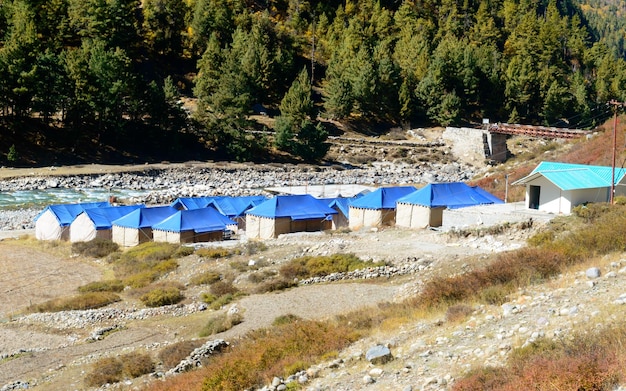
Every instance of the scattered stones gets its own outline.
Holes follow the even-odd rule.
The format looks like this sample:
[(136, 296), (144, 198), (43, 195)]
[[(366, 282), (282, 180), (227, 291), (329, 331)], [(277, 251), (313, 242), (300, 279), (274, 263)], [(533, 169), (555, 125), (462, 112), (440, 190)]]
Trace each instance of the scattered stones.
[(222, 339), (216, 339), (205, 343), (205, 344), (191, 352), (191, 354), (180, 362), (177, 366), (167, 371), (165, 376), (181, 373), (202, 365), (202, 361), (211, 355), (222, 350), (230, 344)]

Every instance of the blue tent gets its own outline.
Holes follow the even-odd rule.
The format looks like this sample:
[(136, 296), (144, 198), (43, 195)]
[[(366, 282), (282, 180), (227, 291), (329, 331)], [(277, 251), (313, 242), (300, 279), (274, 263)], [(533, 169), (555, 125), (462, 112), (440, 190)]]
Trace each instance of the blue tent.
[(447, 208), (451, 209), (460, 208), (478, 205), (503, 203), (503, 201), (476, 186), (472, 187), (464, 183), (458, 182), (452, 183), (439, 183), (429, 184), (418, 190), (401, 198), (397, 199), (397, 203), (419, 205), (431, 208)]
[(164, 220), (178, 211), (170, 206), (161, 206), (159, 207), (150, 207), (137, 209), (122, 217), (113, 221), (111, 225), (127, 228), (141, 229), (144, 228), (150, 228), (154, 225)]
[(109, 229), (112, 227), (112, 222), (140, 208), (144, 208), (145, 204), (138, 204), (134, 205), (127, 205), (88, 209), (83, 212), (93, 223), (96, 230)]
[(245, 215), (250, 215), (269, 218), (277, 218), (288, 217), (294, 220), (319, 219), (323, 219), (338, 212), (328, 206), (324, 201), (317, 199), (310, 195), (306, 194), (304, 195), (294, 195), (276, 196), (261, 203), (255, 207), (247, 211)]
[(233, 225), (237, 223), (212, 208), (201, 208), (203, 209), (185, 210), (179, 211), (175, 213), (159, 223), (152, 226), (153, 230), (158, 230), (176, 232), (192, 231), (196, 233), (200, 233), (218, 231), (224, 231), (228, 225)]
[(173, 201), (170, 206), (178, 210), (190, 210), (203, 208), (207, 207), (210, 202), (215, 199), (220, 197), (180, 197)]
[(54, 215), (61, 226), (69, 226), (74, 219), (79, 214), (88, 209), (94, 208), (109, 207), (111, 206), (109, 202), (92, 202), (88, 203), (63, 204), (49, 205), (35, 217), (35, 223), (45, 212), (50, 212)]
[(383, 187), (365, 195), (350, 203), (350, 207), (366, 209), (395, 209), (397, 199), (407, 195), (417, 190), (414, 186), (402, 186), (400, 187)]
[(51, 205), (47, 206), (44, 210), (35, 217), (35, 235), (38, 240), (65, 240), (69, 239), (69, 226), (79, 214), (88, 209), (112, 206), (107, 202), (92, 202), (90, 203), (62, 204)]
[(223, 197), (215, 198), (209, 202), (207, 206), (213, 207), (222, 214), (231, 218), (236, 218), (244, 215), (247, 210), (252, 208), (267, 200), (267, 198), (263, 196), (243, 196), (241, 197)]

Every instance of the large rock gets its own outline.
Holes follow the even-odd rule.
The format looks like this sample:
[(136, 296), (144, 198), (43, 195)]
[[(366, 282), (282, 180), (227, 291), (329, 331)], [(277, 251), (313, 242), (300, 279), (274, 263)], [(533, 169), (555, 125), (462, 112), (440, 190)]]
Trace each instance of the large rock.
[(392, 360), (393, 358), (389, 348), (380, 344), (369, 349), (366, 354), (366, 359), (373, 364), (383, 364), (388, 362)]
[(599, 268), (595, 267), (593, 267), (586, 270), (586, 274), (587, 278), (592, 279), (598, 278), (601, 276), (601, 272)]

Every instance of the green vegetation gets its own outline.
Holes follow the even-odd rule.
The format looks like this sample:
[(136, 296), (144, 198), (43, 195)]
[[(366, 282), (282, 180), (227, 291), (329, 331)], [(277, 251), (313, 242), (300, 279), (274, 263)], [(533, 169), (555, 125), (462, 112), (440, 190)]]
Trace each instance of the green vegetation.
[(55, 312), (73, 310), (83, 310), (99, 308), (121, 300), (117, 294), (110, 292), (96, 292), (88, 292), (69, 298), (62, 298), (50, 300), (40, 304), (31, 305), (27, 309), (28, 312)]
[[(99, 158), (129, 160), (158, 148), (161, 160), (210, 154), (216, 157), (243, 160), (268, 158), (274, 146), (296, 158), (315, 160), (325, 157), (328, 130), (319, 123), (321, 117), (379, 125), (386, 129), (406, 123), (447, 125), (479, 121), (483, 117), (500, 122), (520, 122), (588, 128), (604, 121), (612, 113), (604, 104), (611, 99), (625, 100), (624, 8), (613, 0), (530, 1), (506, 0), (463, 2), (428, 0), (417, 2), (358, 0), (347, 3), (314, 0), (298, 4), (200, 0), (160, 0), (104, 2), (93, 0), (59, 0), (53, 4), (7, 1), (0, 4), (0, 67), (5, 81), (0, 88), (0, 101), (4, 129), (2, 142), (8, 163), (18, 158), (9, 148), (14, 145), (20, 161), (31, 162), (53, 137), (64, 141), (51, 150), (75, 151), (76, 146), (111, 145), (111, 150), (99, 149)], [(251, 121), (256, 103), (280, 114), (275, 121)], [(197, 100), (197, 109), (190, 113), (179, 97)], [(68, 154), (87, 161), (97, 154)], [(250, 130), (273, 130), (275, 135), (263, 136)], [(26, 133), (31, 145), (19, 145)]]
[[(626, 219), (626, 206), (620, 205), (611, 206), (590, 204), (573, 215), (556, 219), (549, 225), (553, 235), (540, 234), (542, 238), (536, 246), (498, 254), (485, 266), (451, 277), (442, 276), (427, 282), (422, 292), (415, 297), (400, 303), (384, 303), (377, 307), (360, 310), (323, 323), (306, 321), (289, 316), (277, 320), (274, 328), (251, 333), (239, 344), (213, 360), (200, 372), (191, 377), (184, 376), (151, 386), (151, 390), (232, 390), (250, 388), (269, 383), (274, 376), (285, 376), (290, 368), (305, 368), (356, 339), (388, 325), (401, 325), (409, 319), (444, 313), (448, 322), (460, 321), (473, 313), (473, 303), (480, 300), (497, 305), (503, 302), (507, 294), (530, 284), (540, 283), (574, 266), (615, 251), (624, 251)], [(626, 336), (624, 326), (618, 323), (597, 332), (577, 335), (572, 339), (555, 341), (541, 340), (513, 353), (507, 367), (477, 369), (465, 379), (456, 380), (453, 390), (516, 390), (522, 384), (537, 384), (544, 388), (592, 390), (608, 389), (624, 382), (623, 371), (624, 354), (621, 347)]]
[(72, 243), (71, 249), (73, 253), (76, 253), (84, 256), (88, 256), (96, 258), (102, 258), (114, 253), (119, 250), (119, 246), (115, 243), (110, 240), (96, 238), (87, 242), (78, 242)]
[(98, 387), (103, 386), (108, 383), (115, 383), (121, 381), (126, 377), (135, 378), (154, 371), (154, 363), (149, 355), (142, 353), (133, 352), (117, 357), (111, 357), (102, 359), (95, 363), (91, 372), (87, 374), (85, 381), (86, 385), (92, 387)]
[(280, 268), (280, 273), (284, 278), (289, 279), (299, 278), (302, 279), (311, 277), (322, 276), (337, 272), (346, 272), (369, 267), (385, 266), (385, 262), (364, 261), (352, 254), (336, 254), (329, 256), (307, 256), (294, 259)]
[(109, 280), (105, 281), (98, 281), (87, 284), (79, 287), (78, 290), (80, 293), (93, 292), (115, 292), (117, 293), (122, 292), (125, 286), (121, 280)]
[(162, 276), (178, 267), (177, 261), (171, 257), (179, 253), (178, 246), (165, 243), (148, 242), (128, 250), (111, 259), (116, 277), (122, 280), (125, 285), (135, 288), (141, 288), (146, 286), (155, 281)]
[(174, 286), (167, 286), (163, 287), (156, 287), (148, 292), (142, 295), (140, 299), (146, 306), (151, 307), (156, 307), (168, 305), (175, 304), (181, 301), (184, 297), (179, 288)]
[(228, 249), (222, 248), (220, 247), (214, 248), (202, 248), (197, 250), (196, 253), (199, 257), (214, 259), (221, 258), (225, 258), (230, 257), (233, 253)]
[(193, 276), (190, 281), (190, 285), (209, 285), (219, 281), (221, 278), (220, 274), (212, 271), (208, 271), (197, 275)]
[(239, 324), (243, 321), (243, 317), (240, 313), (230, 314), (222, 313), (215, 316), (211, 317), (207, 323), (200, 332), (199, 337), (206, 337), (226, 331)]

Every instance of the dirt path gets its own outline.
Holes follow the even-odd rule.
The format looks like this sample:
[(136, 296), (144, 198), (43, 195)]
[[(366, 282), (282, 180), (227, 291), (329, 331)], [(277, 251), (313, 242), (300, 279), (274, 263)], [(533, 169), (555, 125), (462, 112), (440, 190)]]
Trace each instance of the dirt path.
[(91, 266), (85, 263), (57, 257), (34, 248), (14, 243), (9, 240), (0, 242), (0, 320), (7, 318), (11, 313), (15, 313), (32, 304), (40, 303), (55, 297), (71, 294), (78, 286), (101, 279), (101, 272), (95, 266)]

